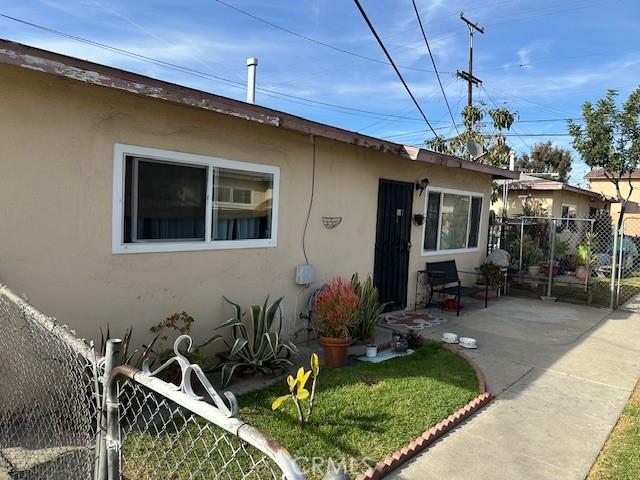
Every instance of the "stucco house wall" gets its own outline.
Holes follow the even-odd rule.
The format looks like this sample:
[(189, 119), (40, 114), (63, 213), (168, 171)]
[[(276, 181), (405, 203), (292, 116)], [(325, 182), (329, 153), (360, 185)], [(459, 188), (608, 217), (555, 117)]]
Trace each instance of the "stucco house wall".
[[(20, 294), (26, 294), (37, 307), (76, 328), (81, 337), (96, 338), (99, 326), (109, 323), (115, 333), (132, 324), (138, 338), (145, 337), (150, 327), (174, 312), (186, 311), (196, 318), (193, 334), (198, 340), (232, 314), (222, 298), (223, 294), (246, 306), (263, 301), (266, 296), (284, 296), (286, 332), (290, 334), (307, 322), (299, 319), (311, 291), (294, 283), (294, 266), (304, 262), (301, 240), (310, 197), (312, 177), (312, 142), (309, 136), (228, 116), (87, 84), (13, 66), (0, 65), (0, 86), (5, 93), (0, 114), (2, 175), (0, 181), (0, 280)], [(179, 252), (112, 254), (112, 205), (114, 143), (128, 144), (280, 166), (280, 202), (277, 247)], [(316, 173), (315, 196), (305, 242), (309, 260), (317, 269), (315, 288), (336, 274), (373, 273), (378, 185), (381, 178), (412, 182), (428, 176), (431, 186), (457, 188), (485, 195), (478, 252), (451, 255), (421, 256), (422, 227), (412, 226), (408, 294), (409, 307), (413, 302), (416, 272), (429, 260), (456, 258), (460, 269), (473, 269), (485, 256), (491, 184), (491, 175), (428, 164), (316, 137)], [(342, 216), (342, 223), (332, 231), (323, 227), (321, 216)], [(413, 212), (424, 212), (425, 196), (414, 193)]]
[(557, 217), (561, 217), (562, 207), (564, 204), (576, 206), (576, 218), (589, 218), (589, 213), (591, 208), (603, 209), (609, 203), (603, 200), (597, 200), (575, 192), (562, 190), (560, 191), (554, 192), (554, 199), (553, 216)]
[[(566, 204), (576, 206), (576, 218), (589, 218), (589, 214), (590, 208), (604, 209), (608, 202), (591, 198), (587, 196), (574, 192), (563, 190), (543, 191), (545, 190), (510, 190), (508, 197), (508, 207), (507, 211), (509, 216), (515, 216), (522, 215), (524, 202), (528, 200), (539, 204), (547, 211), (549, 216), (560, 218), (562, 213), (562, 206)], [(498, 215), (502, 215), (503, 205), (502, 197), (492, 204), (493, 211)]]
[[(633, 187), (629, 200), (636, 203), (636, 205), (630, 206), (625, 213), (624, 219), (634, 219), (627, 222), (625, 230), (628, 234), (640, 236), (640, 213), (638, 210), (637, 204), (640, 203), (640, 179), (632, 178), (631, 183)], [(617, 197), (617, 193), (614, 184), (606, 179), (599, 179), (589, 178), (589, 186), (590, 190), (615, 198)], [(621, 203), (612, 203), (610, 211), (613, 223), (616, 224), (620, 215), (621, 207)], [(620, 191), (623, 196), (629, 195), (630, 186), (627, 181), (620, 182)]]
[[(518, 216), (523, 214), (523, 205), (526, 200), (530, 198), (538, 202), (545, 209), (549, 212), (551, 212), (553, 205), (553, 192), (535, 191), (526, 191), (510, 190), (508, 194), (507, 203), (508, 203), (507, 214), (509, 216)], [(501, 194), (496, 201), (492, 205), (492, 209), (498, 216), (502, 216), (503, 212), (503, 199)]]

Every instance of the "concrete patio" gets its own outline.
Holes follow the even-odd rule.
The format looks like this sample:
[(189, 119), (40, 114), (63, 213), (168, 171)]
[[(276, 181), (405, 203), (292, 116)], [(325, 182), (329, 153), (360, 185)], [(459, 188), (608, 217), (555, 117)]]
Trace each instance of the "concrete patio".
[(447, 317), (447, 323), (423, 330), (423, 336), (438, 339), (446, 331), (477, 338), (479, 349), (468, 352), (485, 374), (489, 390), (497, 397), (490, 405), (409, 462), (392, 473), (388, 478), (408, 480), (489, 478), (494, 479), (584, 479), (619, 416), (640, 374), (640, 314), (622, 310), (612, 311), (569, 304), (511, 297), (503, 297), (485, 309), (472, 299), (464, 301), (467, 307), (459, 317), (432, 309), (432, 315)]

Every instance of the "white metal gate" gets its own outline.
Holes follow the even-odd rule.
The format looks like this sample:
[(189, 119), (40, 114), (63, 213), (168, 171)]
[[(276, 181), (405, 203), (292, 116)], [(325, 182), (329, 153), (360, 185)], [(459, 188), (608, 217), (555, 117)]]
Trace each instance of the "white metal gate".
[[(188, 336), (179, 337), (174, 347), (176, 356), (165, 363), (163, 367), (175, 367), (180, 381), (175, 385), (157, 378), (157, 372), (141, 371), (126, 365), (117, 365), (121, 340), (108, 340), (105, 358), (96, 357), (92, 346), (77, 338), (71, 330), (35, 309), (4, 286), (0, 284), (0, 478), (79, 480), (154, 479), (195, 479), (207, 480), (272, 479), (303, 480), (305, 476), (291, 455), (277, 442), (235, 416), (237, 407), (232, 393), (217, 394), (197, 365), (190, 364), (177, 348), (181, 342), (192, 342)], [(190, 382), (195, 377), (199, 388)]]
[[(111, 341), (107, 351), (105, 377), (110, 379), (105, 390), (107, 408), (106, 429), (106, 462), (103, 466), (100, 480), (119, 478), (142, 480), (161, 479), (225, 480), (270, 479), (304, 480), (304, 475), (291, 455), (276, 441), (235, 416), (237, 405), (235, 398), (229, 391), (219, 396), (198, 365), (190, 363), (180, 352), (180, 344), (187, 348), (191, 346), (191, 338), (182, 334), (174, 344), (174, 357), (152, 372), (145, 368), (141, 371), (126, 365), (113, 368), (108, 358), (118, 357), (118, 343)], [(175, 366), (177, 385), (160, 380), (156, 375)], [(200, 388), (192, 384), (192, 377)]]

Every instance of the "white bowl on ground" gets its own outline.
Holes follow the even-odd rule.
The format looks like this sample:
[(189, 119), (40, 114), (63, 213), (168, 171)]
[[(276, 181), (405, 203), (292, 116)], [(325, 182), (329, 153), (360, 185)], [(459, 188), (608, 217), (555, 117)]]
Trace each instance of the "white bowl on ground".
[(473, 349), (477, 348), (477, 340), (473, 338), (469, 337), (460, 337), (459, 340), (459, 345), (465, 348)]
[(453, 344), (455, 344), (459, 342), (459, 338), (457, 334), (448, 332), (446, 332), (442, 334), (442, 341), (446, 343)]

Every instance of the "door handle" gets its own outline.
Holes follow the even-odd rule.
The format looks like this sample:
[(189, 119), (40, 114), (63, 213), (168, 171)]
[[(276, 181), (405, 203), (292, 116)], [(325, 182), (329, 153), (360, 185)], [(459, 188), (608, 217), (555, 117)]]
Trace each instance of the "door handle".
[(412, 245), (411, 241), (408, 241), (407, 244), (407, 250), (410, 250), (412, 246)]

